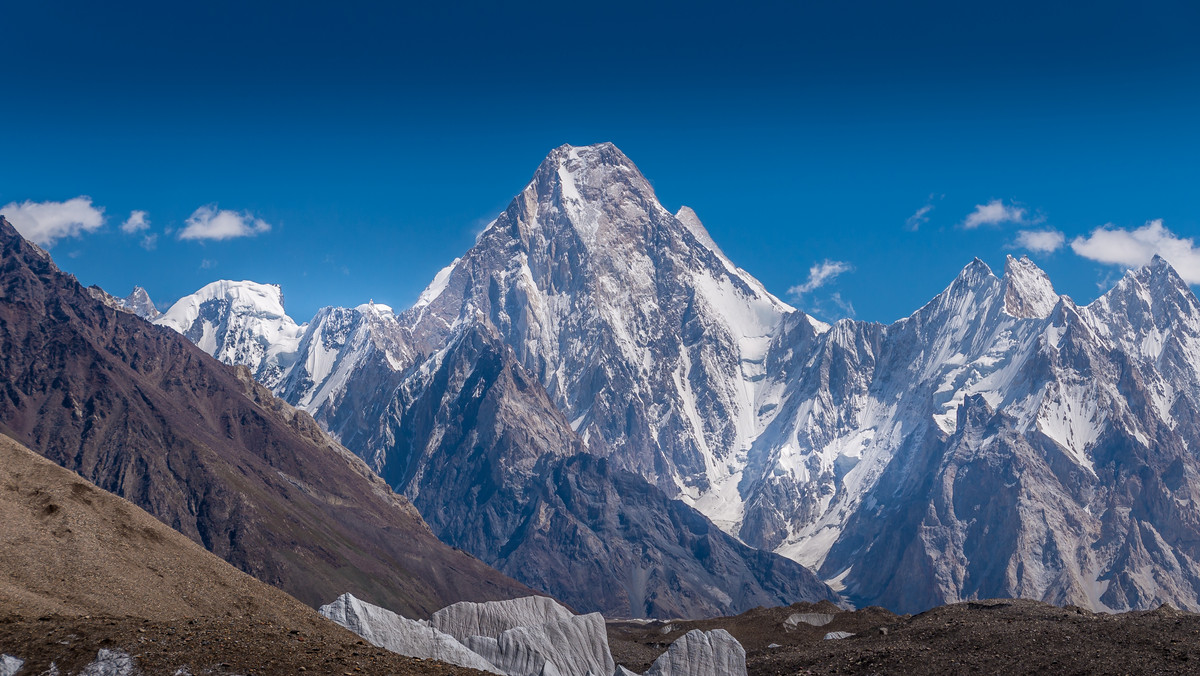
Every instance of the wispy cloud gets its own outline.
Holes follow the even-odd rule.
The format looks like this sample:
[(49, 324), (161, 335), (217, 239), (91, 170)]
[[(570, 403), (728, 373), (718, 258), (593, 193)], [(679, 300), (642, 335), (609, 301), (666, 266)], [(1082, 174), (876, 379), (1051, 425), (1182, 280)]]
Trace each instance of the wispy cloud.
[(211, 269), (217, 266), (217, 261), (208, 259), (202, 259), (200, 265), (200, 269)]
[(155, 249), (157, 244), (158, 234), (156, 233), (151, 233), (142, 237), (140, 244), (146, 251), (151, 251)]
[(969, 214), (961, 225), (967, 229), (974, 229), (984, 225), (995, 225), (1003, 223), (1026, 223), (1026, 209), (1015, 205), (1006, 205), (1001, 199), (990, 200), (987, 204), (976, 205), (975, 210)]
[(272, 226), (249, 212), (237, 212), (229, 210), (219, 210), (216, 205), (207, 205), (199, 208), (185, 221), (185, 226), (179, 233), (178, 238), (186, 240), (223, 240), (257, 235), (269, 231)]
[(132, 234), (146, 230), (150, 227), (150, 223), (147, 217), (147, 212), (142, 210), (133, 210), (128, 218), (120, 227), (122, 231), (128, 234)]
[(104, 209), (93, 205), (90, 196), (80, 196), (61, 202), (52, 201), (40, 202), (25, 201), (20, 203), (12, 202), (0, 208), (0, 214), (6, 217), (22, 236), (43, 246), (52, 246), (61, 239), (75, 236), (98, 229), (104, 224)]
[(1071, 243), (1072, 250), (1080, 256), (1103, 263), (1118, 265), (1129, 268), (1148, 264), (1156, 254), (1167, 260), (1188, 284), (1200, 284), (1200, 251), (1191, 238), (1179, 238), (1164, 226), (1162, 219), (1155, 219), (1136, 229), (1128, 230), (1107, 225), (1095, 229), (1087, 236), (1077, 236)]
[(1052, 253), (1062, 247), (1065, 242), (1065, 236), (1062, 232), (1051, 229), (1045, 230), (1024, 230), (1018, 231), (1014, 246), (1040, 253)]
[(934, 210), (934, 205), (930, 203), (923, 206), (906, 219), (906, 228), (911, 231), (915, 231), (930, 220), (928, 214)]
[(828, 259), (810, 266), (809, 275), (806, 281), (790, 288), (788, 294), (798, 300), (835, 279), (839, 275), (852, 270), (852, 266), (845, 262)]
[(838, 308), (843, 316), (852, 318), (857, 314), (851, 302), (843, 298), (840, 292), (835, 292), (830, 296), (830, 301), (834, 306)]

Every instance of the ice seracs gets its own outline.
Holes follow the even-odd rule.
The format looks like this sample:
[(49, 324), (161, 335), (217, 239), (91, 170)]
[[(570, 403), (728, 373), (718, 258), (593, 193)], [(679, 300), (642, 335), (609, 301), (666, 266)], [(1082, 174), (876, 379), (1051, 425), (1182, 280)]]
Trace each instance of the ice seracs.
[(473, 652), (453, 637), (440, 631), (426, 622), (408, 619), (381, 607), (365, 603), (347, 592), (331, 603), (320, 607), (319, 612), (324, 616), (364, 638), (372, 644), (403, 655), (425, 659), (433, 659), (459, 666), (500, 674), (505, 674), (478, 654)]
[(643, 676), (743, 676), (747, 673), (745, 651), (738, 641), (722, 628), (710, 631), (692, 630), (675, 640), (663, 655), (657, 659)]
[(452, 605), (433, 614), (430, 622), (432, 626), (456, 638), (508, 674), (558, 674), (562, 676), (598, 676), (614, 673), (615, 665), (609, 649), (604, 618), (598, 613), (577, 616), (551, 599), (544, 597), (527, 597), (513, 600), (482, 603), (464, 602)]
[[(319, 612), (376, 645), (404, 655), (432, 659), (509, 676), (608, 676), (634, 673), (615, 664), (609, 648), (604, 620), (599, 614), (576, 615), (548, 597), (527, 597), (498, 602), (453, 604), (435, 613), (429, 621), (410, 620), (345, 594)], [(694, 630), (677, 639), (651, 667), (646, 676), (738, 676), (746, 673), (744, 648), (730, 635), (721, 629), (708, 632)]]

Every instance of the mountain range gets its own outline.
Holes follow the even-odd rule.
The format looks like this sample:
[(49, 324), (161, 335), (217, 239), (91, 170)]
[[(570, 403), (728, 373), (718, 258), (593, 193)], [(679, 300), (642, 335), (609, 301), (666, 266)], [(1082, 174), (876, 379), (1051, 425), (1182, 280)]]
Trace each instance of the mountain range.
[(174, 331), (155, 327), (98, 289), (82, 287), (74, 278), (60, 271), (46, 252), (22, 238), (6, 220), (0, 222), (0, 432), (105, 490), (128, 500), (236, 567), (314, 607), (354, 588), (369, 598), (385, 599), (404, 612), (420, 616), (460, 600), (497, 600), (529, 595), (532, 590), (438, 540), (408, 500), (392, 492), (364, 463), (325, 433), (309, 415), (286, 404), (255, 382), (246, 368), (222, 365)]
[[(1165, 603), (1200, 611), (1200, 520), (1195, 513), (1200, 370), (1200, 302), (1164, 259), (1130, 272), (1102, 297), (1083, 307), (1056, 292), (1046, 274), (1027, 258), (1009, 258), (1001, 277), (975, 259), (942, 293), (910, 316), (889, 325), (849, 320), (826, 324), (782, 302), (726, 257), (690, 208), (668, 212), (633, 163), (611, 144), (554, 149), (513, 202), (479, 236), (474, 246), (438, 274), (413, 307), (399, 313), (379, 304), (324, 309), (303, 326), (285, 315), (279, 288), (244, 282), (217, 282), (176, 303), (156, 323), (174, 328), (223, 361), (246, 365), (261, 383), (306, 412), (415, 504), (441, 539), (583, 609), (632, 614), (731, 612), (788, 592), (761, 571), (783, 567), (770, 551), (806, 565), (853, 603), (882, 605), (905, 613), (963, 599), (1017, 596), (1106, 610), (1141, 609)], [(699, 605), (648, 602), (667, 594), (708, 597)], [(731, 566), (713, 561), (715, 551), (737, 569), (736, 584), (711, 584)], [(663, 581), (687, 561), (687, 580)]]

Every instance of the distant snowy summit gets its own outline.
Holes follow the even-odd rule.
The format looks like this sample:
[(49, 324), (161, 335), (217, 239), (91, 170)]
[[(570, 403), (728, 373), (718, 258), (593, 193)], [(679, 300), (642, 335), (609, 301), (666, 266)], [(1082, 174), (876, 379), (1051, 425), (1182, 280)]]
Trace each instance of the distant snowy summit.
[[(492, 462), (468, 452), (473, 438), (446, 437), (437, 425), (480, 420), (467, 404), (496, 394), (471, 388), (470, 367), (447, 373), (445, 362), (466, 339), (477, 340), (474, 359), (512, 360), (517, 377), (503, 382), (510, 394), (532, 381), (566, 423), (515, 416), (490, 418), (489, 437), (527, 440), (526, 453), (552, 453), (532, 440), (564, 439), (555, 452), (591, 452), (694, 507), (732, 536), (806, 564), (854, 601), (906, 611), (969, 598), (1016, 596), (1116, 610), (1171, 605), (1200, 611), (1200, 525), (1190, 513), (1200, 496), (1200, 375), (1200, 302), (1163, 258), (1130, 272), (1107, 293), (1085, 307), (1056, 292), (1048, 276), (1029, 259), (1009, 257), (999, 277), (981, 260), (972, 261), (945, 290), (909, 317), (888, 325), (847, 320), (825, 325), (780, 301), (725, 256), (690, 209), (667, 212), (634, 164), (612, 144), (556, 148), (470, 250), (438, 274), (415, 306), (398, 314), (327, 307), (303, 328), (276, 312), (277, 330), (217, 313), (210, 324), (178, 325), (225, 362), (246, 363), (284, 398), (310, 411), (344, 443), (421, 504), (447, 479), (428, 464), (457, 446), (472, 463)], [(476, 466), (478, 481), (497, 481), (522, 510), (545, 468), (510, 449), (493, 475)], [(493, 563), (503, 548), (480, 532), (440, 534)], [(451, 524), (471, 507), (444, 504), (430, 525)], [(497, 485), (477, 485), (480, 495), (493, 495)]]

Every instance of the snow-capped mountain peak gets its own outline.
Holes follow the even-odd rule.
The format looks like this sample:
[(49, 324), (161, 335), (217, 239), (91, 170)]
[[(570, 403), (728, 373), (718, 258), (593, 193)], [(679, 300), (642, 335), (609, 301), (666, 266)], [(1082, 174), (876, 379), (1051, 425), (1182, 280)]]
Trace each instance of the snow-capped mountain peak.
[[(278, 355), (294, 353), (304, 329), (285, 313), (282, 291), (279, 286), (248, 281), (219, 280), (178, 301), (153, 323), (177, 330), (211, 355), (225, 362), (248, 365), (264, 385), (274, 386), (283, 375), (284, 368), (275, 362)], [(259, 368), (268, 362), (274, 364), (268, 373)]]
[(745, 451), (760, 424), (756, 414), (767, 350), (782, 318), (794, 311), (726, 257), (691, 209), (681, 209), (677, 217), (662, 206), (648, 181), (626, 156), (610, 142), (587, 146), (562, 146), (551, 151), (528, 185), (481, 235), (472, 250), (437, 275), (416, 306), (400, 316), (421, 352), (432, 353), (448, 340), (459, 324), (483, 320), (493, 325), (529, 371), (537, 376), (577, 429), (603, 455), (613, 454), (621, 465), (636, 470), (670, 492), (698, 501), (719, 482), (728, 492), (721, 503), (741, 504), (726, 458)]
[[(889, 326), (849, 320), (823, 325), (780, 302), (725, 256), (691, 209), (667, 212), (637, 168), (611, 144), (557, 148), (469, 251), (438, 274), (414, 307), (394, 317), (384, 310), (327, 308), (307, 328), (291, 369), (275, 390), (309, 411), (385, 476), (410, 477), (429, 470), (418, 457), (430, 449), (471, 444), (479, 416), (467, 404), (495, 395), (479, 375), (492, 367), (503, 387), (534, 394), (562, 415), (553, 449), (582, 448), (688, 502), (731, 535), (813, 566), (856, 600), (907, 611), (983, 596), (1017, 595), (1104, 609), (1144, 608), (1165, 601), (1200, 611), (1200, 527), (1193, 515), (1200, 493), (1200, 301), (1164, 259), (1127, 274), (1104, 296), (1083, 308), (1056, 292), (1047, 275), (1029, 259), (1008, 257), (1002, 278), (977, 258), (923, 308)], [(549, 437), (525, 407), (505, 414), (514, 449), (536, 448)], [(451, 346), (469, 334), (488, 338), (470, 359), (445, 361)], [(433, 416), (447, 391), (461, 409), (446, 419)], [(472, 507), (445, 502), (447, 524)], [(481, 490), (526, 490), (518, 485), (480, 485)], [(460, 478), (479, 471), (467, 454)]]
[(120, 301), (121, 306), (125, 308), (144, 319), (152, 321), (162, 314), (158, 311), (146, 290), (140, 286), (135, 286), (130, 295)]
[(1050, 315), (1059, 299), (1047, 274), (1027, 257), (1017, 259), (1010, 255), (1006, 261), (1003, 281), (1005, 286), (1005, 312), (1018, 318), (1043, 318)]

